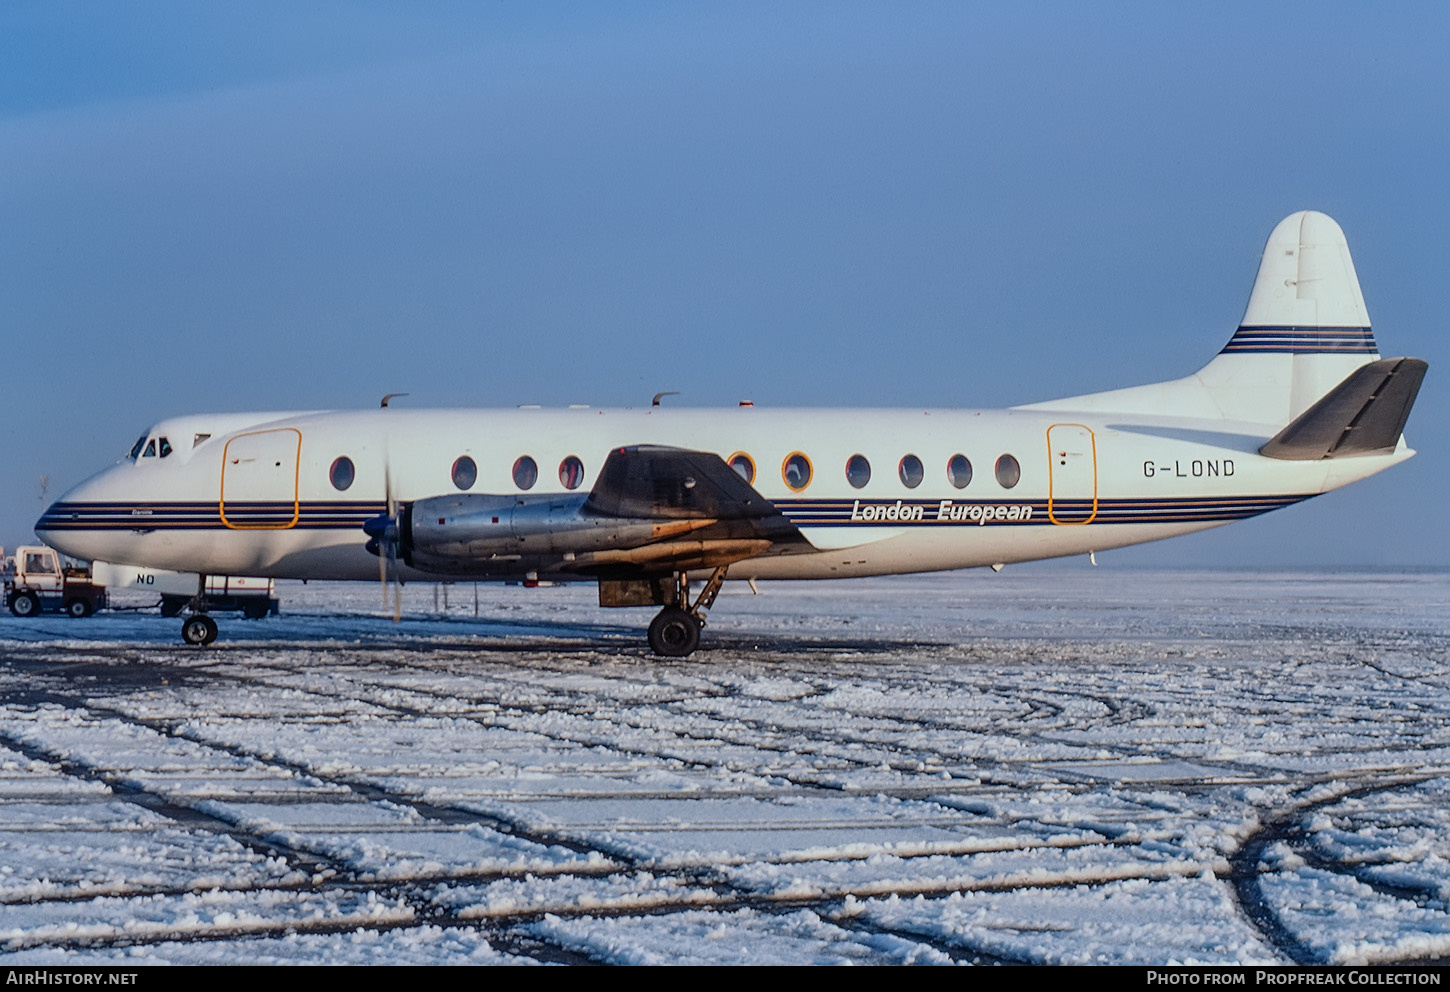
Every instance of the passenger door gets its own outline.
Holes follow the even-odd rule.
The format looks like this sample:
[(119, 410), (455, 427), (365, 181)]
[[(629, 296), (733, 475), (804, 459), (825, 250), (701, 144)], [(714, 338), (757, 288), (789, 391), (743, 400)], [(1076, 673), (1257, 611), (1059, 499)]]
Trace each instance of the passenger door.
[(1086, 426), (1075, 424), (1055, 424), (1048, 429), (1047, 438), (1050, 467), (1050, 484), (1048, 506), (1049, 519), (1056, 525), (1079, 525), (1091, 522), (1097, 514), (1097, 486), (1095, 436)]
[(229, 439), (223, 450), (219, 514), (224, 525), (233, 529), (286, 529), (295, 526), (299, 518), (298, 483), (301, 435), (296, 429), (286, 428), (241, 434)]

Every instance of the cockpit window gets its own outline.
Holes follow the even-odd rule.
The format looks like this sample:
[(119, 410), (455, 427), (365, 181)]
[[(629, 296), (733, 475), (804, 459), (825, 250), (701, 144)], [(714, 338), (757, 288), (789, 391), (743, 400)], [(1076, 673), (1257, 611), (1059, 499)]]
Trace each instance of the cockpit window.
[(156, 457), (156, 443), (154, 439), (152, 439), (147, 444), (142, 457)]
[(37, 553), (27, 553), (25, 557), (25, 572), (32, 574), (54, 574), (55, 570), (49, 555)]
[(162, 459), (170, 455), (173, 449), (171, 445), (166, 437), (158, 437), (159, 455)]
[(131, 449), (128, 457), (133, 461), (138, 458), (145, 444), (147, 437), (143, 434), (136, 442)]

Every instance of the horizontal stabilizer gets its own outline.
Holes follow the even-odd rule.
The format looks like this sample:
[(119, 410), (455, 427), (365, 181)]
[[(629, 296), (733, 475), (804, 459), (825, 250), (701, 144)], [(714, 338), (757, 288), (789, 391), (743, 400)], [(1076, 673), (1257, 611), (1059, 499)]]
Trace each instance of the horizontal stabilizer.
[(1428, 366), (1425, 361), (1413, 358), (1390, 358), (1371, 362), (1360, 367), (1283, 429), (1259, 450), (1265, 456), (1288, 460), (1311, 460), (1390, 452), (1396, 447)]

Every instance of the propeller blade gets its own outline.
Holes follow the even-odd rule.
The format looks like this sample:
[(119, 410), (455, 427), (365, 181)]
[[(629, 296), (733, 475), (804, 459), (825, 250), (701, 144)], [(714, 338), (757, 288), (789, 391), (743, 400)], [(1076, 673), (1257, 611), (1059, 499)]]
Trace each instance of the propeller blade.
[[(386, 610), (388, 603), (388, 591), (387, 572), (388, 558), (380, 545), (377, 552), (379, 563), (380, 584), (382, 591), (384, 609)], [(382, 539), (375, 539), (380, 544)]]
[(387, 582), (390, 578), (394, 586), (394, 599), (393, 618), (396, 625), (401, 621), (401, 586), (398, 580), (397, 553), (400, 536), (400, 522), (391, 482), (390, 459), (385, 448), (384, 467), (384, 481), (386, 508), (388, 524), (386, 544), (386, 571), (390, 574), (385, 578), (383, 591), (385, 609), (387, 604)]
[(397, 560), (401, 523), (391, 481), (390, 459), (385, 445), (383, 459), (385, 513), (367, 520), (362, 529), (370, 538), (365, 549), (379, 558), (379, 577), (385, 612), (389, 606), (389, 583), (398, 586), (392, 609), (395, 624), (401, 620), (401, 590), (398, 578)]

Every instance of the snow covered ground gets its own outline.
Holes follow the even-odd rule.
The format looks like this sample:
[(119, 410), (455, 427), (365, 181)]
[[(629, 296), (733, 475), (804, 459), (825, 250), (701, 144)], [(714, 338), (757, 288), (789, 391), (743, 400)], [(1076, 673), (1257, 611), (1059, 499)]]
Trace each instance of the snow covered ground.
[(376, 587), (285, 584), (282, 617), (253, 622), (223, 617), (221, 639), (208, 650), (181, 647), (178, 622), (145, 612), (0, 621), (0, 956), (7, 964), (176, 962), (1208, 963), (1445, 961), (1450, 949), (1450, 573), (1150, 572), (1039, 567), (884, 580), (726, 588), (693, 659), (655, 660), (641, 645), (649, 611), (600, 611), (592, 587), (522, 588), (408, 586), (402, 624), (385, 617)]

